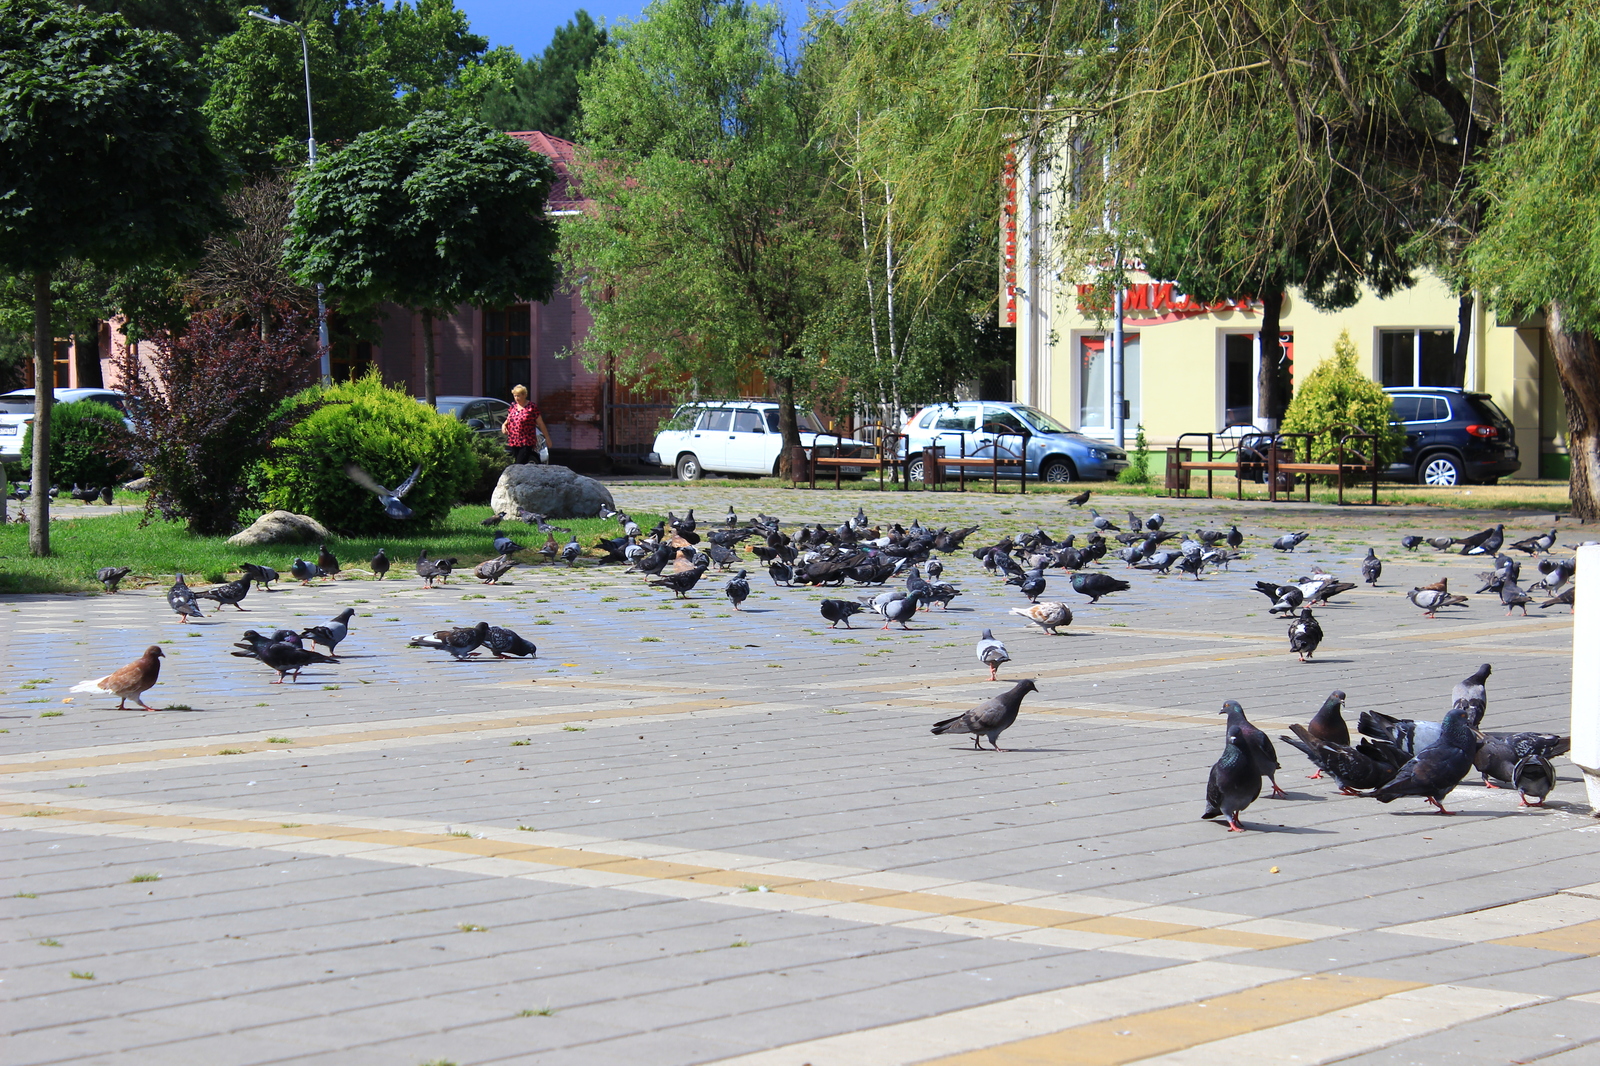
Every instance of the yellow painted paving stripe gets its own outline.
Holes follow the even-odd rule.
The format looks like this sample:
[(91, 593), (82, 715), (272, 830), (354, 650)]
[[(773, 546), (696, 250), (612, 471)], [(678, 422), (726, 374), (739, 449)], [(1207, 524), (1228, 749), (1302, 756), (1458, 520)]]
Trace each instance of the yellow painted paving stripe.
[(892, 891), (842, 880), (818, 880), (750, 870), (725, 869), (664, 859), (646, 859), (598, 851), (466, 836), (327, 824), (290, 825), (245, 819), (78, 808), (58, 805), (0, 802), (0, 816), (40, 818), (35, 828), (46, 828), (59, 820), (131, 828), (179, 828), (221, 834), (263, 834), (310, 840), (327, 840), (425, 849), (555, 867), (579, 868), (653, 881), (678, 881), (729, 888), (761, 887), (778, 895), (856, 904), (906, 913), (907, 918), (919, 913), (991, 922), (1026, 929), (1050, 928), (1143, 940), (1170, 940), (1244, 950), (1258, 950), (1308, 942), (1305, 938), (1197, 926), (1132, 917), (1096, 915), (1033, 905), (1008, 904), (924, 891)]
[(262, 742), (230, 737), (197, 744), (44, 759), (36, 761), (0, 763), (0, 775), (120, 765), (133, 765), (171, 759), (217, 755), (220, 748), (236, 749), (249, 744), (247, 751), (280, 751), (377, 742), (385, 740), (436, 737), (487, 731), (528, 729), (577, 721), (595, 721), (622, 718), (685, 715), (696, 711), (737, 709), (759, 705), (752, 701), (712, 700), (703, 699), (650, 706), (568, 711), (503, 718), (490, 718), (442, 723), (419, 719), (413, 724), (383, 726), (365, 730), (352, 728), (341, 732), (293, 736), (288, 745), (268, 745)]
[(1259, 1030), (1319, 1016), (1410, 990), (1426, 987), (1425, 983), (1363, 977), (1317, 975), (1274, 982), (1204, 1000), (1066, 1028), (1051, 1033), (968, 1052), (925, 1060), (926, 1066), (1117, 1066)]
[(1592, 921), (1533, 933), (1494, 939), (1489, 942), (1500, 945), (1533, 948), (1591, 956), (1600, 955), (1600, 921)]

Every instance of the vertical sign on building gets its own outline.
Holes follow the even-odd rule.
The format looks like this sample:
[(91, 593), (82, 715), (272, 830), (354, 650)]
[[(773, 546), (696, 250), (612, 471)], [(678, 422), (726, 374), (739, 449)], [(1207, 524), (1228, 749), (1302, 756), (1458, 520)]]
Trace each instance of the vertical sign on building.
[(1004, 323), (1013, 327), (1017, 321), (1017, 210), (1017, 165), (1014, 153), (1008, 153), (1003, 164), (1002, 250), (1004, 302)]

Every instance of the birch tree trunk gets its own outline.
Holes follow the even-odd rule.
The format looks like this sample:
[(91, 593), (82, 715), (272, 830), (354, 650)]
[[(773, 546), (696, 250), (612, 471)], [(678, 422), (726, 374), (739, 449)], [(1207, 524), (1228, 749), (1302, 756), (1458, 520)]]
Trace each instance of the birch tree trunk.
[(430, 407), (435, 407), (437, 398), (436, 371), (436, 358), (434, 340), (434, 318), (432, 309), (424, 309), (422, 313), (423, 331), (423, 377), (425, 402)]
[(33, 556), (50, 556), (49, 532), (50, 510), (50, 427), (54, 397), (53, 332), (51, 322), (51, 305), (50, 272), (41, 270), (34, 275), (35, 379), (35, 412), (33, 426), (32, 481), (29, 501), (33, 512), (28, 543)]

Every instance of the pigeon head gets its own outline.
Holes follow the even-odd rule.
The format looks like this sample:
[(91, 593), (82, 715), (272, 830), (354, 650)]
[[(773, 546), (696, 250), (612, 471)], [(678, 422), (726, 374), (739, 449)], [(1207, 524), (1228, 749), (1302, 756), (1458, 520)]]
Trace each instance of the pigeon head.
[(1241, 704), (1233, 700), (1229, 700), (1224, 703), (1218, 713), (1232, 716), (1236, 714), (1242, 716), (1244, 712)]
[(144, 651), (144, 656), (148, 658), (161, 658), (165, 657), (163, 652), (159, 646), (151, 645)]
[(1019, 693), (1036, 692), (1037, 688), (1035, 679), (1024, 679), (1016, 683), (1012, 690)]

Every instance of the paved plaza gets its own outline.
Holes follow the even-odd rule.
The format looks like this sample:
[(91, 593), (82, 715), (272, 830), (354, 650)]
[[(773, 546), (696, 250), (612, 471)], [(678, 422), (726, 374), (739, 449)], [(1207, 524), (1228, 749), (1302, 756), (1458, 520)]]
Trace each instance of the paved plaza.
[[(817, 601), (857, 591), (777, 588), (752, 559), (753, 597), (735, 614), (713, 573), (684, 603), (614, 566), (527, 567), (496, 588), (461, 577), (430, 591), (412, 576), (280, 588), (185, 625), (165, 607), (164, 584), (110, 595), (0, 600), (0, 856), (6, 1066), (491, 1063), (788, 1066), (1293, 1063), (1594, 1065), (1600, 1057), (1600, 833), (1572, 763), (1542, 810), (1469, 777), (1437, 815), (1420, 800), (1346, 798), (1281, 741), (1283, 799), (1255, 801), (1239, 834), (1200, 818), (1208, 769), (1223, 749), (1222, 701), (1235, 698), (1275, 738), (1342, 688), (1352, 729), (1361, 710), (1438, 720), (1455, 681), (1492, 662), (1486, 728), (1567, 731), (1572, 626), (1567, 607), (1509, 618), (1492, 594), (1429, 621), (1403, 593), (1444, 576), (1469, 595), (1482, 560), (1399, 548), (1401, 534), (1464, 534), (1504, 519), (1519, 537), (1550, 528), (1549, 515), (1096, 497), (1104, 515), (1162, 510), (1171, 529), (1238, 522), (1252, 556), (1200, 580), (1104, 568), (1134, 586), (1091, 606), (1054, 570), (1044, 597), (1069, 602), (1077, 618), (1055, 638), (1007, 612), (1026, 601), (963, 551), (945, 559), (960, 598), (888, 633), (860, 614), (853, 631), (827, 629)], [(863, 505), (873, 521), (981, 526), (967, 548), (1041, 526), (1058, 537), (1088, 525), (1060, 496), (760, 490), (714, 483), (613, 486), (619, 505), (635, 513), (694, 507), (702, 523), (727, 511), (837, 524)], [(1317, 611), (1327, 635), (1313, 662), (1299, 663), (1253, 582), (1326, 570), (1353, 581), (1369, 544), (1386, 560), (1383, 579)], [(279, 687), (261, 664), (227, 654), (244, 629), (314, 625), (348, 604), (358, 609), (341, 660)], [(929, 729), (999, 691), (972, 651), (985, 626), (1010, 647), (1001, 682), (1038, 678), (999, 754)], [(410, 635), (480, 620), (512, 627), (539, 645), (538, 659), (455, 661), (405, 644)], [(149, 713), (68, 689), (122, 665), (159, 640), (167, 654)], [(1269, 538), (1304, 528), (1313, 535), (1293, 556), (1268, 550)]]

